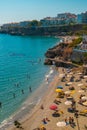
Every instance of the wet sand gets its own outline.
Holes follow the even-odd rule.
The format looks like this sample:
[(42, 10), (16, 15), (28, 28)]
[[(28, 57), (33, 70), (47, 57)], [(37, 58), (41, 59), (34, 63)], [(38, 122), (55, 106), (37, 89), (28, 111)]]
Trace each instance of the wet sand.
[[(54, 77), (54, 79), (49, 86), (49, 87), (46, 93), (42, 99), (34, 108), (31, 113), (32, 114), (28, 114), (19, 122), (21, 123), (23, 128), (25, 129), (23, 130), (32, 130), (38, 127), (41, 127), (43, 124), (42, 120), (47, 117), (50, 121), (45, 124), (44, 127), (48, 130), (74, 130), (72, 129), (79, 130), (85, 130), (84, 124), (85, 125), (86, 125), (86, 121), (87, 117), (83, 116), (79, 116), (79, 118), (77, 119), (75, 118), (73, 113), (70, 113), (66, 110), (70, 107), (64, 104), (64, 103), (66, 100), (66, 98), (61, 99), (60, 98), (61, 102), (58, 106), (58, 109), (62, 111), (63, 111), (64, 114), (61, 114), (60, 117), (54, 117), (51, 115), (55, 112), (54, 111), (49, 109), (49, 107), (54, 101), (57, 97), (57, 93), (55, 92), (55, 88), (59, 85), (63, 86), (64, 90), (64, 91), (68, 91), (69, 90), (69, 86), (64, 85), (69, 82), (70, 78), (70, 77), (72, 74), (69, 73), (66, 79), (68, 80), (65, 82), (61, 82), (61, 78), (59, 74), (59, 77), (58, 75)], [(76, 102), (76, 107), (78, 110), (82, 110), (87, 109), (87, 107), (83, 106), (79, 104), (78, 103), (80, 94), (84, 94), (87, 95), (87, 92), (79, 93), (78, 90), (80, 90), (80, 86), (79, 88), (78, 84), (83, 83), (85, 85), (87, 85), (86, 79), (82, 79), (81, 81), (77, 82), (72, 82), (72, 85), (70, 85), (75, 87), (75, 93), (71, 95), (74, 97), (74, 98)], [(55, 124), (60, 121), (64, 121), (66, 119), (64, 118), (69, 118), (69, 116), (73, 117), (76, 125), (75, 128), (73, 128), (69, 125), (64, 126), (66, 127), (59, 127)], [(75, 71), (73, 75), (74, 75), (75, 76), (75, 80), (78, 79), (79, 75), (78, 73), (80, 72)], [(58, 70), (60, 74), (62, 74), (66, 73), (66, 70), (62, 71), (62, 68), (59, 68)], [(17, 130), (17, 129), (14, 125), (7, 129), (10, 130)], [(44, 109), (41, 109), (41, 105), (43, 105)]]

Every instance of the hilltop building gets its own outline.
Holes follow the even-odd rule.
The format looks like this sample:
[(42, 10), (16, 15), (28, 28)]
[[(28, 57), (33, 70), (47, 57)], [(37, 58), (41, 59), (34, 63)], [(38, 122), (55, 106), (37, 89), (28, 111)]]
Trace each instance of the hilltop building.
[(66, 24), (75, 23), (76, 23), (77, 16), (75, 14), (69, 13), (60, 13), (62, 14), (57, 14), (57, 18), (60, 19), (64, 20)]
[(61, 13), (63, 14), (58, 14), (57, 17), (47, 17), (43, 19), (40, 20), (40, 21), (42, 24), (42, 26), (48, 26), (57, 25), (61, 25), (73, 23), (76, 23), (77, 16), (75, 14), (67, 13)]

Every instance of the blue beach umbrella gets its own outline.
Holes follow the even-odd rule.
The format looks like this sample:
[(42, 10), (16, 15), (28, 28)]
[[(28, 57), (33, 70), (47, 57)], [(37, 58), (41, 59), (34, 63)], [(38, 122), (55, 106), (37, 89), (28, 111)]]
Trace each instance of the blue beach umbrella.
[(57, 86), (58, 89), (63, 89), (63, 87), (61, 86)]

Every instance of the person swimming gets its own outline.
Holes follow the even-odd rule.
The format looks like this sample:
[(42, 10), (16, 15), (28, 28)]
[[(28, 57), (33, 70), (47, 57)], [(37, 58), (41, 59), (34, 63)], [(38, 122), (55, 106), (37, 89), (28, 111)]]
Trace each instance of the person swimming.
[(0, 109), (2, 106), (2, 102), (0, 102)]
[(31, 93), (32, 91), (31, 86), (30, 85), (29, 90)]
[(22, 94), (24, 94), (24, 90), (23, 89), (21, 90)]

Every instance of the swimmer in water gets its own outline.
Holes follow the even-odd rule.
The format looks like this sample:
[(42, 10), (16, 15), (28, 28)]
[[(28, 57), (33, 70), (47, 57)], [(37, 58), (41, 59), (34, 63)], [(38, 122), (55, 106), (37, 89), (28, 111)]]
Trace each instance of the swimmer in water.
[(22, 94), (24, 94), (24, 90), (22, 88), (21, 92), (22, 90)]
[(30, 85), (29, 90), (31, 93), (32, 91), (31, 86)]
[(0, 109), (2, 106), (2, 102), (0, 102)]

